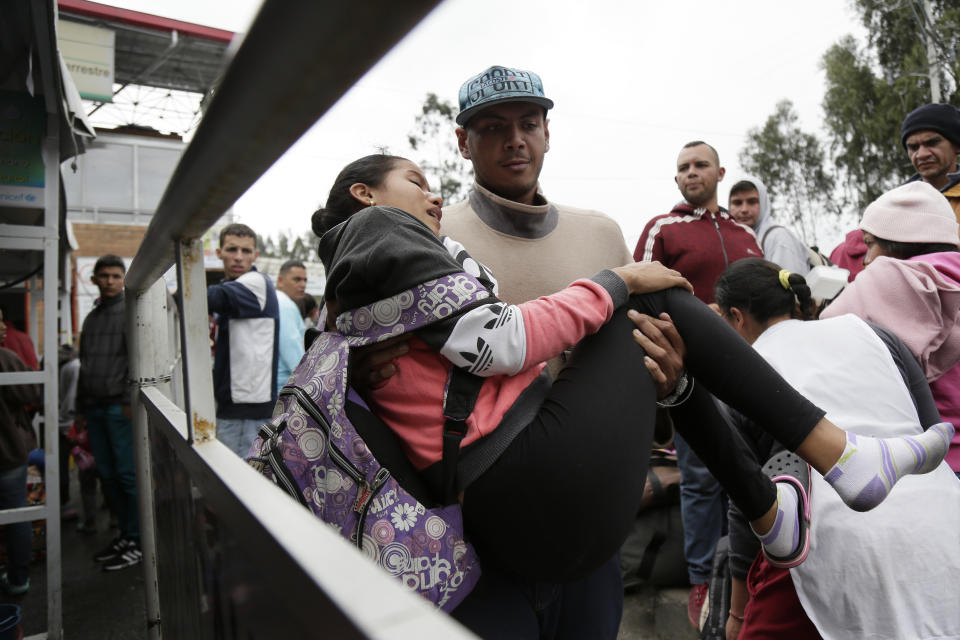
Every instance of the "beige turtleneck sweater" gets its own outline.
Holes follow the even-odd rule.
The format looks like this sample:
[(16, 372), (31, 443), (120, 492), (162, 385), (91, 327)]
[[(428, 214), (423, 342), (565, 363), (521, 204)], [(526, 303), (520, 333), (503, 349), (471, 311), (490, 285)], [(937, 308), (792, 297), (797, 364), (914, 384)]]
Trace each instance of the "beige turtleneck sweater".
[[(443, 209), (440, 232), (462, 243), (471, 256), (490, 268), (499, 283), (499, 298), (511, 304), (517, 304), (557, 292), (579, 278), (589, 278), (600, 271), (630, 263), (632, 259), (619, 226), (614, 220), (599, 212), (563, 206), (548, 202), (539, 190), (536, 197), (538, 204), (525, 205), (499, 197), (478, 184), (474, 184), (467, 200)], [(555, 376), (562, 367), (560, 357), (549, 362), (551, 373)]]
[(441, 233), (462, 243), (471, 256), (488, 266), (499, 282), (499, 297), (509, 303), (516, 304), (561, 290), (579, 278), (589, 278), (599, 271), (633, 262), (619, 227), (614, 220), (599, 212), (558, 205), (548, 202), (538, 190), (537, 199), (541, 204), (525, 205), (501, 198), (476, 183), (467, 200), (443, 209)]

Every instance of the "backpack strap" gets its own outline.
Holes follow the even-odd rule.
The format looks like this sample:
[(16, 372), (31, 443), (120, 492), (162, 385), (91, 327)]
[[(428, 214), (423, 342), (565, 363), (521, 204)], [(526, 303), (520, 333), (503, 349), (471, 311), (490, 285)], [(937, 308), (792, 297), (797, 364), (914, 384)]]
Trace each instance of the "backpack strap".
[(774, 224), (767, 228), (764, 232), (760, 239), (760, 246), (763, 250), (763, 245), (767, 236), (768, 236), (769, 232), (777, 228), (785, 228), (781, 225)]
[[(360, 347), (427, 327), (477, 305), (494, 301), (483, 282), (466, 272), (454, 272), (386, 298), (338, 315), (336, 319), (337, 330), (350, 347)], [(452, 367), (444, 394), (444, 416), (441, 496), (449, 505), (457, 501), (457, 466), (460, 444), (466, 434), (466, 420), (473, 411), (483, 379), (457, 367)]]
[(641, 561), (636, 571), (637, 575), (645, 581), (649, 580), (652, 575), (657, 559), (659, 550), (667, 540), (667, 533), (659, 528), (654, 531), (650, 540), (644, 551)]
[(460, 445), (467, 431), (466, 421), (474, 408), (484, 379), (461, 368), (452, 367), (445, 392), (443, 412), (445, 419), (442, 448), (442, 498), (447, 505), (457, 502), (457, 466), (460, 450)]

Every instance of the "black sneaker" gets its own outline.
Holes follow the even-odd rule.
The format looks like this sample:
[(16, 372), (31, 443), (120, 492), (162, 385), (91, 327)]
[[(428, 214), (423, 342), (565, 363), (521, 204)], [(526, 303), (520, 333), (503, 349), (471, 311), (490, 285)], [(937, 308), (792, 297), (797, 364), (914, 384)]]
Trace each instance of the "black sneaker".
[(114, 571), (137, 565), (142, 562), (142, 553), (137, 542), (130, 540), (122, 540), (122, 549), (115, 555), (103, 563), (103, 569), (106, 571)]
[(109, 545), (97, 553), (93, 557), (94, 561), (98, 562), (102, 562), (110, 559), (122, 550), (122, 546), (126, 541), (120, 537), (115, 537)]

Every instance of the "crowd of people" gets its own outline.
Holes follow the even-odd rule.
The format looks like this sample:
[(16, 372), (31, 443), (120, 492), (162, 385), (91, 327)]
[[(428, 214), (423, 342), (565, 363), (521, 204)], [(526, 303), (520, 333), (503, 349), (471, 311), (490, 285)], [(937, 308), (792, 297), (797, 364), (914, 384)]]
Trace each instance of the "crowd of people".
[[(716, 149), (700, 140), (679, 149), (674, 177), (683, 200), (647, 223), (631, 256), (617, 223), (600, 212), (548, 201), (538, 179), (550, 144), (549, 100), (537, 73), (495, 65), (463, 82), (455, 134), (461, 155), (472, 163), (475, 181), (466, 200), (446, 207), (416, 163), (390, 155), (367, 156), (345, 166), (312, 221), (327, 277), (322, 310), (306, 292), (307, 272), (302, 261), (285, 261), (275, 281), (257, 269), (258, 234), (244, 224), (229, 224), (218, 235), (224, 278), (206, 291), (215, 323), (213, 371), (218, 440), (244, 458), (304, 354), (307, 328), (347, 332), (351, 310), (403, 298), (420, 285), (453, 275), (483, 294), (421, 328), (352, 353), (352, 387), (398, 437), (405, 454), (435, 495), (444, 495), (444, 394), (453, 367), (479, 377), (461, 451), (494, 451), (487, 462), (455, 487), (467, 534), (479, 553), (483, 576), (452, 616), (483, 638), (617, 638), (624, 604), (618, 549), (638, 511), (658, 412), (672, 423), (679, 467), (690, 623), (698, 627), (718, 540), (729, 527), (732, 583), (726, 638), (817, 637), (960, 638), (960, 609), (943, 598), (960, 566), (960, 439), (952, 425), (960, 421), (960, 111), (948, 104), (925, 104), (904, 117), (901, 143), (918, 174), (866, 207), (861, 223), (830, 256), (850, 272), (850, 285), (819, 314), (804, 277), (817, 257), (792, 230), (775, 220), (766, 186), (757, 176), (739, 176), (729, 191), (728, 209), (719, 204), (718, 184), (726, 175)], [(96, 472), (80, 476), (86, 527), (98, 476), (121, 532), (95, 559), (110, 571), (141, 563), (124, 320), (123, 260), (108, 254), (97, 261), (92, 278), (101, 295), (83, 325), (78, 353), (61, 353), (61, 449), (92, 454)], [(6, 432), (0, 440), (0, 497), (8, 507), (25, 503), (27, 407), (40, 405), (33, 386), (0, 387)], [(9, 564), (0, 586), (12, 594), (30, 587), (20, 525), (6, 525)], [(18, 338), (0, 321), (13, 350), (0, 349), (3, 371), (36, 368), (14, 346)], [(791, 463), (770, 474), (764, 463), (786, 456)]]
[[(729, 191), (729, 210), (719, 205), (717, 188), (725, 173), (715, 148), (701, 140), (685, 144), (677, 157), (676, 180), (683, 201), (646, 224), (631, 260), (618, 225), (600, 212), (557, 204), (546, 199), (538, 179), (549, 144), (549, 98), (533, 72), (493, 66), (462, 84), (456, 134), (460, 153), (474, 165), (475, 182), (466, 200), (445, 207), (417, 165), (387, 154), (362, 158), (344, 168), (313, 221), (327, 275), (323, 314), (326, 330), (347, 331), (349, 311), (390, 299), (445, 275), (464, 274), (491, 295), (429, 326), (354, 353), (351, 381), (371, 409), (399, 436), (406, 455), (437, 495), (442, 494), (442, 399), (451, 365), (484, 377), (461, 445), (466, 452), (499, 441), (496, 459), (456, 487), (469, 536), (483, 563), (482, 579), (452, 615), (482, 637), (552, 638), (617, 637), (624, 596), (617, 553), (642, 491), (656, 409), (670, 413), (681, 472), (681, 507), (691, 592), (687, 611), (697, 626), (717, 541), (727, 526), (727, 501), (739, 526), (730, 528), (737, 559), (726, 637), (763, 637), (774, 629), (805, 638), (880, 630), (878, 637), (941, 637), (960, 629), (951, 608), (915, 604), (943, 585), (933, 579), (922, 589), (888, 588), (890, 603), (863, 605), (845, 621), (827, 611), (837, 586), (823, 586), (823, 567), (838, 560), (825, 541), (841, 533), (879, 551), (855, 560), (865, 581), (881, 562), (896, 549), (909, 521), (955, 531), (955, 507), (918, 506), (917, 495), (935, 494), (937, 505), (950, 503), (960, 484), (940, 460), (954, 458), (957, 388), (951, 372), (960, 358), (956, 275), (957, 223), (933, 206), (957, 184), (960, 118), (950, 105), (926, 105), (907, 116), (902, 142), (919, 174), (893, 200), (894, 217), (869, 216), (838, 252), (858, 238), (868, 247), (859, 262), (870, 265), (882, 240), (902, 273), (904, 300), (922, 295), (926, 316), (905, 318), (903, 302), (856, 307), (856, 299), (876, 301), (884, 274), (857, 283), (831, 307), (866, 319), (802, 324), (803, 339), (823, 348), (838, 341), (851, 344), (851, 367), (884, 361), (876, 379), (837, 365), (817, 351), (816, 385), (756, 346), (772, 327), (795, 317), (816, 253), (773, 217), (766, 187), (756, 176), (742, 176)], [(256, 239), (252, 231), (233, 225), (220, 234), (226, 279), (208, 290), (209, 307), (218, 317), (216, 381), (220, 435), (242, 456), (303, 352), (303, 327), (291, 303), (302, 297), (302, 265), (284, 265), (276, 285), (255, 271)], [(921, 571), (936, 557), (938, 576), (952, 575), (960, 553), (955, 534), (910, 563)], [(792, 475), (767, 478), (760, 465), (785, 447), (805, 460)], [(772, 277), (787, 305), (778, 316), (757, 318), (753, 304), (771, 293), (754, 285)], [(570, 504), (584, 505), (586, 518), (555, 527), (555, 516)], [(738, 280), (735, 268), (754, 263), (760, 275)], [(901, 491), (892, 485), (913, 472), (927, 474)], [(876, 405), (898, 397), (896, 420)], [(894, 515), (905, 504), (914, 505), (909, 519)], [(576, 467), (579, 487), (566, 480)], [(728, 284), (722, 299), (718, 279)]]
[[(78, 349), (69, 344), (61, 345), (56, 356), (59, 384), (58, 418), (60, 507), (62, 522), (77, 520), (77, 531), (87, 534), (96, 532), (99, 481), (105, 506), (111, 512), (111, 521), (120, 534), (93, 557), (106, 572), (140, 564), (142, 557), (139, 546), (139, 523), (129, 394), (123, 290), (124, 263), (119, 256), (106, 255), (97, 260), (91, 280), (100, 293), (95, 306), (82, 325), (85, 338)], [(34, 420), (44, 407), (39, 384), (0, 386), (0, 447), (2, 462), (0, 508), (14, 508), (28, 505), (28, 466), (35, 466), (40, 475), (38, 496), (42, 501), (45, 465), (42, 437)], [(4, 526), (6, 570), (0, 578), (0, 589), (9, 596), (23, 596), (30, 588), (30, 561), (34, 551), (32, 523), (24, 522)], [(0, 312), (0, 367), (5, 372), (38, 370), (41, 365), (31, 337), (16, 327)], [(71, 455), (78, 470), (82, 510), (70, 503), (70, 463)]]
[[(107, 572), (140, 565), (142, 558), (130, 400), (124, 289), (125, 263), (119, 255), (107, 254), (96, 259), (91, 280), (98, 292), (93, 308), (83, 321), (78, 348), (65, 343), (58, 351), (59, 387), (59, 482), (63, 521), (76, 519), (78, 532), (96, 534), (99, 497), (110, 513), (110, 526), (118, 534), (92, 557)], [(282, 265), (276, 284), (255, 271), (256, 234), (243, 224), (225, 226), (218, 252), (224, 263), (225, 280), (208, 291), (211, 310), (218, 312), (216, 371), (219, 437), (238, 455), (246, 455), (259, 424), (270, 417), (277, 392), (302, 357), (305, 326), (316, 324), (317, 302), (305, 294), (306, 268), (302, 262), (290, 259)], [(38, 385), (0, 386), (5, 429), (0, 444), (0, 500), (5, 508), (27, 505), (27, 468), (35, 460), (42, 474), (43, 462), (32, 419), (42, 407)], [(16, 597), (28, 592), (31, 545), (31, 524), (21, 523), (5, 527), (8, 571), (0, 577), (0, 590)], [(29, 371), (38, 369), (37, 350), (29, 336), (4, 319), (0, 310), (0, 365), (3, 371)], [(81, 509), (70, 503), (71, 457), (77, 472)], [(231, 344), (242, 344), (231, 361)], [(254, 317), (266, 322), (243, 322)]]
[[(739, 560), (726, 637), (953, 637), (960, 631), (960, 618), (938, 595), (960, 566), (955, 495), (960, 484), (941, 459), (955, 455), (956, 388), (951, 374), (960, 359), (960, 326), (956, 263), (960, 232), (949, 202), (959, 177), (960, 115), (951, 105), (926, 105), (906, 116), (902, 142), (919, 174), (872, 205), (853, 238), (865, 243), (862, 266), (885, 254), (903, 284), (885, 306), (876, 304), (891, 277), (875, 267), (828, 308), (839, 320), (806, 323), (786, 334), (801, 309), (814, 309), (803, 275), (821, 260), (790, 229), (774, 221), (765, 184), (755, 176), (742, 176), (730, 190), (729, 209), (719, 206), (717, 188), (725, 173), (715, 148), (699, 140), (679, 150), (675, 179), (684, 200), (646, 225), (630, 261), (619, 227), (602, 213), (559, 205), (546, 199), (538, 178), (550, 142), (548, 112), (552, 106), (536, 73), (493, 66), (462, 84), (456, 134), (461, 155), (472, 162), (476, 181), (466, 200), (446, 208), (418, 167), (404, 158), (370, 155), (346, 166), (312, 221), (328, 277), (325, 293), (328, 330), (349, 332), (352, 310), (406, 296), (417, 285), (451, 274), (466, 274), (491, 293), (488, 299), (382, 346), (361, 348), (353, 363), (353, 387), (399, 437), (410, 460), (427, 480), (440, 478), (443, 380), (453, 366), (485, 377), (462, 444), (466, 452), (505, 437), (507, 442), (492, 464), (457, 487), (467, 529), (485, 569), (479, 583), (452, 615), (483, 637), (617, 637), (623, 593), (613, 539), (621, 541), (644, 482), (655, 405), (670, 409), (682, 476), (681, 501), (691, 591), (688, 606), (692, 626), (697, 626), (718, 539), (727, 525), (726, 495), (744, 527), (732, 528)], [(888, 571), (909, 526), (922, 522), (942, 533), (941, 541), (897, 566), (910, 573), (937, 572), (922, 588)], [(801, 457), (788, 474), (768, 479), (759, 467), (784, 447)], [(836, 609), (845, 564), (857, 565), (850, 583), (863, 585)], [(715, 400), (729, 401), (741, 420), (716, 420)], [(858, 543), (853, 552), (831, 547), (827, 541), (841, 534)], [(773, 316), (755, 313), (766, 297), (785, 305)], [(742, 445), (760, 424), (766, 449)], [(900, 489), (893, 487), (906, 471), (927, 474)], [(565, 506), (583, 512), (559, 526), (554, 520)], [(859, 598), (879, 580), (884, 599)], [(722, 319), (746, 340), (727, 341)], [(792, 600), (777, 591), (793, 577)], [(553, 381), (538, 387), (545, 361)], [(736, 269), (751, 267), (758, 273), (738, 279)], [(575, 467), (579, 486), (563, 481)], [(839, 468), (861, 455), (862, 467)], [(872, 466), (870, 452), (891, 463)], [(860, 369), (884, 363), (869, 377)], [(775, 357), (788, 352), (793, 368)], [(833, 363), (849, 344), (849, 358)], [(728, 282), (724, 299), (717, 282)]]

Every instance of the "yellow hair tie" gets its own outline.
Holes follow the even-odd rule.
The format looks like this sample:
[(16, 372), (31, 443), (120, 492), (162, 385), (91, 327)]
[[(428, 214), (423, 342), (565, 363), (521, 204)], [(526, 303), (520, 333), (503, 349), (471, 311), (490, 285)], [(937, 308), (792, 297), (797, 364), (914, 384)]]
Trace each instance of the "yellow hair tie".
[(789, 276), (792, 274), (787, 270), (782, 268), (779, 272), (779, 281), (783, 288), (789, 291), (791, 289), (789, 281)]

